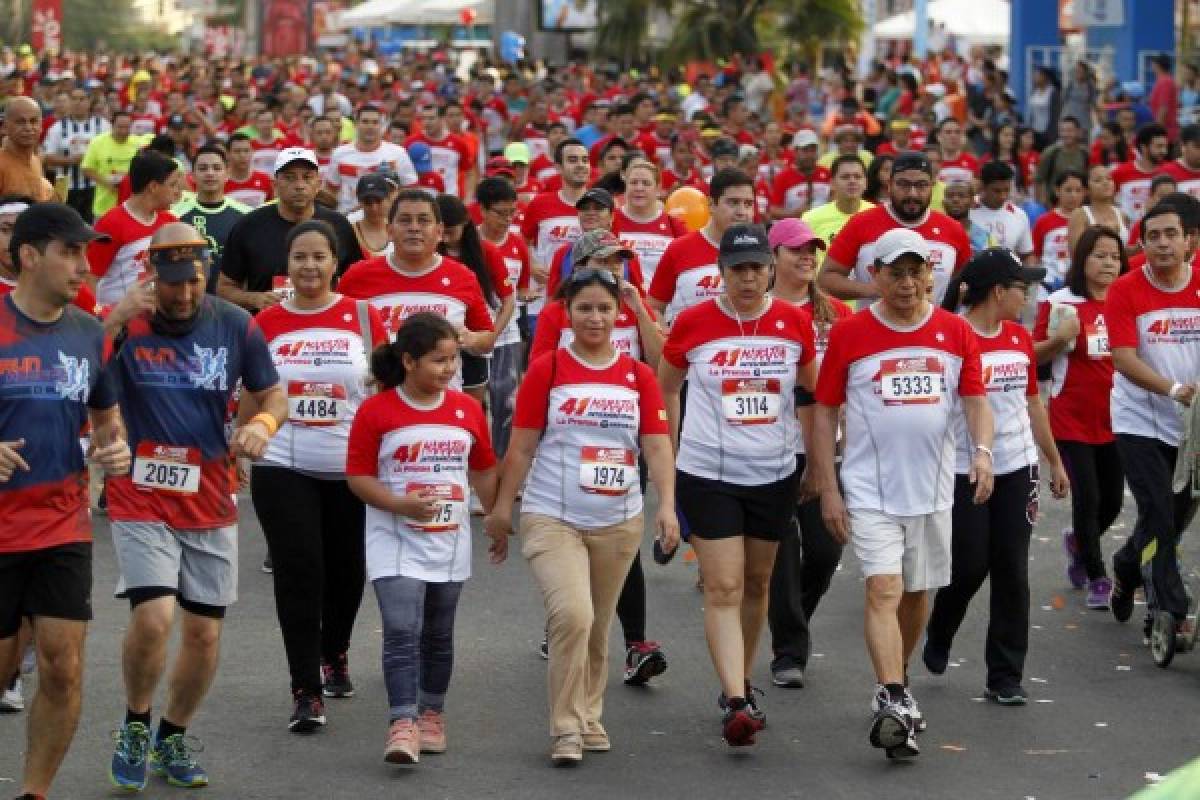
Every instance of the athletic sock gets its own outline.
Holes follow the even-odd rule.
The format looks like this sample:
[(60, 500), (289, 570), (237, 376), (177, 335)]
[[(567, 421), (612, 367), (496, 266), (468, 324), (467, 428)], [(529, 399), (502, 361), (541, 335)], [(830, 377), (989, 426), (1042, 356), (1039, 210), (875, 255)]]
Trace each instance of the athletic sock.
[(897, 703), (903, 701), (904, 697), (904, 688), (903, 684), (895, 683), (884, 684), (892, 701)]
[(160, 743), (170, 736), (177, 734), (184, 734), (187, 727), (175, 725), (163, 717), (160, 720), (155, 737), (155, 742)]
[(149, 728), (151, 724), (151, 711), (149, 708), (144, 712), (136, 712), (127, 708), (125, 720), (125, 726), (133, 722), (138, 722)]

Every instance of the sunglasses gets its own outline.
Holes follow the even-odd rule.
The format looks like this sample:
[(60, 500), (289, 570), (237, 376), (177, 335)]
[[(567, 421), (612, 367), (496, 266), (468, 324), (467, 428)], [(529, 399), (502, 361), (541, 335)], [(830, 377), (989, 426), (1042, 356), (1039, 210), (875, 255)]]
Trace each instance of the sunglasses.
[(573, 285), (579, 285), (597, 281), (601, 283), (615, 288), (620, 287), (617, 278), (610, 270), (596, 268), (589, 268), (580, 270), (573, 270), (566, 283)]

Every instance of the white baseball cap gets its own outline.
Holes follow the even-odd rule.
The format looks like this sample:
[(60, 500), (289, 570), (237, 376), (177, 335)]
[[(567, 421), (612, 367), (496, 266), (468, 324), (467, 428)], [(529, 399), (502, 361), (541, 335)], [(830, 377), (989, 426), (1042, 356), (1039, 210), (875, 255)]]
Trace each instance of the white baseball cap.
[(819, 140), (817, 134), (813, 131), (809, 129), (802, 129), (795, 134), (793, 138), (792, 144), (794, 148), (799, 148), (819, 145)]
[(903, 227), (890, 230), (878, 239), (875, 244), (875, 263), (888, 265), (892, 264), (903, 255), (910, 254), (918, 255), (924, 261), (928, 261), (930, 256), (930, 249), (928, 244), (922, 236), (913, 230)]
[(291, 147), (283, 150), (278, 154), (274, 165), (273, 174), (276, 174), (292, 163), (298, 161), (304, 161), (319, 169), (320, 165), (316, 155), (311, 149), (300, 147)]

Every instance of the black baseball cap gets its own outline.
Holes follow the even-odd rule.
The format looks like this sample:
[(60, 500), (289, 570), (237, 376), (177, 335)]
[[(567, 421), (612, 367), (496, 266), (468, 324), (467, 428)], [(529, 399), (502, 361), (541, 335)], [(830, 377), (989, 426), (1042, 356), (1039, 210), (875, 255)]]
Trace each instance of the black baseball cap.
[(152, 244), (147, 248), (147, 259), (154, 268), (156, 280), (171, 284), (183, 283), (191, 280), (196, 276), (198, 267), (206, 276), (210, 257), (209, 244), (204, 238), (189, 241)]
[(932, 163), (924, 153), (913, 151), (908, 151), (898, 154), (895, 158), (893, 164), (893, 174), (908, 170), (915, 170), (923, 172), (932, 177), (933, 173)]
[(726, 137), (722, 137), (713, 142), (710, 148), (710, 154), (712, 158), (725, 157), (730, 156), (735, 158), (739, 156), (740, 149), (737, 142), (732, 139)]
[(727, 229), (721, 238), (717, 265), (722, 269), (741, 264), (772, 264), (774, 259), (766, 231), (760, 225), (744, 224), (736, 224)]
[(1044, 267), (1025, 267), (1015, 252), (1003, 247), (991, 247), (978, 252), (966, 265), (959, 276), (962, 283), (974, 288), (989, 288), (993, 286), (1009, 284), (1019, 281), (1031, 285), (1041, 282), (1048, 272)]
[(361, 201), (369, 198), (382, 199), (387, 198), (392, 188), (387, 177), (383, 174), (376, 172), (365, 174), (359, 178), (356, 188), (357, 198)]
[(597, 204), (611, 211), (615, 209), (615, 202), (610, 192), (603, 188), (596, 187), (586, 190), (574, 206), (578, 209), (588, 202)]
[(176, 129), (185, 128), (185, 118), (183, 114), (176, 113), (169, 116), (167, 123), (167, 127)]
[(23, 244), (50, 241), (59, 241), (71, 244), (84, 244), (94, 241), (111, 241), (111, 236), (97, 231), (86, 223), (75, 209), (64, 204), (53, 202), (44, 202), (31, 205), (16, 217), (10, 243), (10, 251), (14, 252)]

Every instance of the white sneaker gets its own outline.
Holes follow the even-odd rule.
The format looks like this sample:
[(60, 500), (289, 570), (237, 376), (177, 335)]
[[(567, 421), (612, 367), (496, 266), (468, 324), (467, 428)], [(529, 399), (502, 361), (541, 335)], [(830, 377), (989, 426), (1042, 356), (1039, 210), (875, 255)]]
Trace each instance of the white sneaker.
[(483, 516), (485, 511), (477, 494), (472, 492), (470, 496), (469, 511), (472, 516)]
[(23, 689), (22, 680), (18, 676), (13, 683), (0, 694), (0, 713), (17, 713), (23, 711), (25, 706), (22, 689)]

